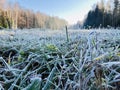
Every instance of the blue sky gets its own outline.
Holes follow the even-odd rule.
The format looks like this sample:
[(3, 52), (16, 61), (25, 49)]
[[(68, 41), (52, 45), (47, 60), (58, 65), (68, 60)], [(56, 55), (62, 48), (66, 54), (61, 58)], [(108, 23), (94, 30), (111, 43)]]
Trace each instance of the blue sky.
[(57, 16), (64, 19), (68, 21), (69, 24), (73, 24), (77, 22), (77, 21), (81, 21), (85, 18), (84, 17), (87, 13), (92, 7), (93, 5), (99, 1), (101, 0), (7, 0), (10, 2), (18, 2), (21, 6), (25, 8), (34, 10), (35, 11), (39, 11), (43, 13), (47, 14), (51, 16)]

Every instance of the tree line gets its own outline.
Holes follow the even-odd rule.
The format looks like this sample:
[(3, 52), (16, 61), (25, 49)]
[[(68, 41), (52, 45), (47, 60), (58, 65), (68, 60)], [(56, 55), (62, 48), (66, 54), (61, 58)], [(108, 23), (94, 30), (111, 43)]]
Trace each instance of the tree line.
[(120, 27), (120, 0), (109, 0), (106, 2), (103, 0), (102, 0), (98, 3), (97, 3), (93, 9), (89, 11), (87, 16), (84, 22), (83, 26), (86, 28), (108, 28), (113, 27), (115, 28)]
[(21, 29), (26, 28), (30, 29), (31, 28), (38, 28), (53, 29), (60, 29), (66, 25), (67, 25), (67, 22), (63, 19), (57, 18), (59, 17), (51, 16), (47, 15), (40, 12), (35, 12), (32, 10), (26, 9), (22, 7), (17, 3), (12, 3), (14, 4), (9, 3), (8, 4), (6, 0), (0, 0), (0, 27), (4, 28), (15, 29), (19, 29), (19, 28)]

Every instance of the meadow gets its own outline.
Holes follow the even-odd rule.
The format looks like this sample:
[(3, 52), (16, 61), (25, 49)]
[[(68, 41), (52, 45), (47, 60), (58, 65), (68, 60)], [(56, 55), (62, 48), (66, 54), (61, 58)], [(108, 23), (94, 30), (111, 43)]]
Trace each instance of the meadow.
[(28, 29), (24, 30), (1, 30), (0, 33), (0, 90), (119, 90), (120, 86), (120, 30), (114, 29), (96, 29), (84, 30), (86, 29), (80, 30), (56, 30), (34, 29), (26, 30)]

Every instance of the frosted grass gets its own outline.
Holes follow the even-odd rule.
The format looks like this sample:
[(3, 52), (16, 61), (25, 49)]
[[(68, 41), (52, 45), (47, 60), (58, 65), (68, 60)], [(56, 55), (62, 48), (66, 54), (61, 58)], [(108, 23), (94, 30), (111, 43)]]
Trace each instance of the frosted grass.
[[(66, 42), (66, 37), (65, 30), (52, 30), (54, 31), (48, 30), (42, 30), (34, 29), (32, 30), (15, 30), (17, 31), (11, 30), (12, 31), (8, 30), (4, 30), (0, 31), (0, 39), (1, 45), (4, 45), (5, 46), (9, 44), (9, 46), (20, 45), (26, 45), (30, 43), (31, 44), (36, 45), (40, 44), (41, 45), (45, 43), (46, 44), (54, 44), (58, 45), (62, 43)], [(90, 33), (93, 33), (97, 36), (99, 40), (108, 39), (106, 40), (111, 40), (115, 41), (116, 39), (120, 39), (120, 30), (108, 30), (104, 29), (106, 30), (71, 30), (67, 31), (69, 32), (69, 37), (71, 41), (82, 39), (86, 38)], [(93, 38), (95, 36), (92, 34)]]
[[(11, 81), (11, 85), (6, 89), (12, 90), (16, 88), (22, 90), (20, 89), (26, 90), (26, 88), (42, 90), (50, 89), (59, 90), (105, 90), (110, 89), (112, 90), (119, 89), (119, 84), (120, 78), (119, 80), (120, 73), (119, 68), (120, 70), (120, 30), (109, 30), (105, 29), (99, 30), (68, 30), (68, 34), (69, 42), (67, 40), (66, 35), (66, 31), (64, 30), (59, 31), (57, 30), (49, 31), (51, 30), (44, 30), (35, 29), (31, 30), (15, 30), (17, 31), (10, 30), (12, 31), (6, 30), (0, 31), (0, 47), (6, 51), (8, 47), (9, 48), (14, 47), (18, 49), (19, 51), (18, 55), (17, 64), (11, 64), (16, 60), (12, 59), (11, 63), (7, 63), (7, 62), (3, 57), (0, 61), (5, 62), (5, 65), (9, 65), (9, 69), (10, 73), (14, 73), (14, 76), (8, 76), (12, 78), (13, 79), (8, 80), (6, 74), (3, 73), (3, 76), (0, 76), (5, 82)], [(4, 85), (0, 84), (0, 88), (4, 88)], [(33, 81), (30, 81), (32, 77)], [(19, 69), (20, 67), (24, 69)]]

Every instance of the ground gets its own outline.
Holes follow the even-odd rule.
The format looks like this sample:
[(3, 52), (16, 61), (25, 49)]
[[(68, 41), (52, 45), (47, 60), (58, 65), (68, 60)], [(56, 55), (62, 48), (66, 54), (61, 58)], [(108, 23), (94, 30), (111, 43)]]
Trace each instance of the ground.
[(68, 38), (66, 35), (66, 31), (64, 30), (48, 30), (32, 29), (30, 30), (1, 30), (0, 33), (0, 84), (0, 88), (4, 88), (5, 90), (9, 89), (11, 90), (15, 89), (16, 90), (20, 89), (29, 90), (44, 90), (48, 89), (67, 90), (75, 90), (79, 89), (84, 90), (103, 90), (107, 89), (116, 90), (120, 85), (119, 83), (120, 81), (120, 30), (109, 29), (103, 29), (81, 30), (68, 30)]

